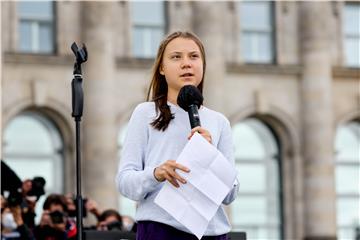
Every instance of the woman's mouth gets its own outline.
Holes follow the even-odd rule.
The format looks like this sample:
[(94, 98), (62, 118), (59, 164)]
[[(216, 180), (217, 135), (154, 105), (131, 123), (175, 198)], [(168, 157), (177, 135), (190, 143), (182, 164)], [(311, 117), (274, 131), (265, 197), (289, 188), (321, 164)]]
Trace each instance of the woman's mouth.
[(186, 73), (181, 75), (179, 76), (181, 77), (185, 77), (183, 78), (192, 77), (195, 75), (191, 73)]

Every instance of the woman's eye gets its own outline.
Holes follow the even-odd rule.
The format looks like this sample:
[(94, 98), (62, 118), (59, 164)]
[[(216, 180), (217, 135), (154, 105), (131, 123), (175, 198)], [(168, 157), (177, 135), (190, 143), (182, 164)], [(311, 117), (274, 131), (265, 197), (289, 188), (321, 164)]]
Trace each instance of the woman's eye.
[(197, 54), (195, 54), (190, 56), (193, 58), (199, 58), (199, 55)]
[(179, 55), (175, 55), (170, 58), (174, 59), (180, 59), (182, 57)]

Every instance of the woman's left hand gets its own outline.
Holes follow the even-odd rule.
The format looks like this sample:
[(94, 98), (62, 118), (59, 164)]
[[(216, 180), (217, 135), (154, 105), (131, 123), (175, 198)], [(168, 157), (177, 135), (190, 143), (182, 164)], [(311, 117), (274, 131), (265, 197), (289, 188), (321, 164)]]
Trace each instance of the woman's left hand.
[(190, 140), (192, 136), (193, 136), (195, 132), (197, 132), (201, 135), (211, 144), (212, 144), (212, 140), (210, 132), (204, 128), (203, 128), (199, 126), (194, 128), (191, 131), (190, 135), (188, 137), (189, 141)]

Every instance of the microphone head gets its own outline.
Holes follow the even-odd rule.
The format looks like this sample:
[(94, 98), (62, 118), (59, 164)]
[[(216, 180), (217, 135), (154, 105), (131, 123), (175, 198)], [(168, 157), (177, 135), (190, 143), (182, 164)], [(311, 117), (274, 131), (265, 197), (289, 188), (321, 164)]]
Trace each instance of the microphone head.
[(196, 105), (199, 109), (203, 102), (203, 97), (201, 93), (198, 88), (192, 85), (184, 85), (180, 90), (177, 99), (177, 103), (180, 107), (186, 111), (188, 111), (188, 110), (191, 105)]

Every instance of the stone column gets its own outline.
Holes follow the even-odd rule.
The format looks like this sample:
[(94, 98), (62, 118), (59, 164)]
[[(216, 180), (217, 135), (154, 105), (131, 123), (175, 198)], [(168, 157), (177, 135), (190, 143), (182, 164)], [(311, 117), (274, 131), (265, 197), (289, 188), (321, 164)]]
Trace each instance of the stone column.
[(225, 59), (224, 36), (224, 17), (221, 13), (225, 12), (225, 3), (221, 2), (193, 1), (194, 32), (200, 37), (205, 47), (207, 64), (204, 87), (204, 104), (215, 110), (224, 111), (224, 93), (225, 85), (224, 87), (225, 73)]
[(192, 17), (191, 4), (193, 4), (189, 1), (169, 1), (165, 3), (167, 3), (168, 15), (169, 19), (168, 20), (168, 25), (169, 33), (176, 31), (187, 31), (191, 30)]
[(330, 42), (330, 27), (331, 7), (329, 2), (300, 2), (299, 6), (301, 57), (303, 67), (301, 87), (302, 107), (303, 146), (304, 160), (304, 197), (305, 195), (304, 207), (305, 239), (336, 239), (336, 201), (335, 186), (334, 163), (334, 150), (332, 98), (331, 54), (329, 50)]
[(89, 56), (88, 60), (84, 65), (83, 73), (84, 77), (84, 96), (83, 139), (84, 152), (83, 157), (83, 171), (84, 195), (93, 198), (98, 202), (102, 209), (109, 208), (115, 208), (118, 206), (117, 195), (114, 180), (118, 164), (117, 157), (117, 130), (115, 124), (114, 94), (115, 68), (115, 63), (113, 41), (113, 14), (112, 14), (115, 2), (82, 2), (83, 30), (83, 39), (88, 48)]

